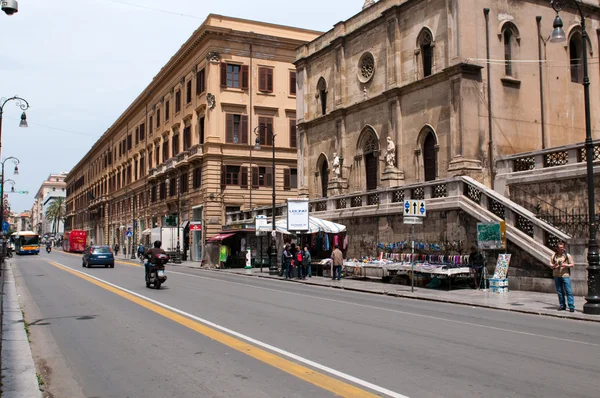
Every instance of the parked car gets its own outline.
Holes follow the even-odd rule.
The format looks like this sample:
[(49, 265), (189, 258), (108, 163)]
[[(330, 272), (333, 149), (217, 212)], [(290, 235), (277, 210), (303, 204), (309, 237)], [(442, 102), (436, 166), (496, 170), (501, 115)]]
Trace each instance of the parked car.
[(91, 246), (85, 249), (82, 260), (82, 266), (88, 268), (94, 265), (103, 265), (106, 267), (114, 268), (114, 257), (112, 249), (110, 246), (98, 245), (96, 246)]

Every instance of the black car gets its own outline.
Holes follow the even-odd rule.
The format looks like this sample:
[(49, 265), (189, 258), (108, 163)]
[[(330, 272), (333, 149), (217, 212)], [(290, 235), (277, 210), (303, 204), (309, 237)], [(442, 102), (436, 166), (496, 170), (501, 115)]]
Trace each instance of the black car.
[(115, 261), (112, 249), (108, 246), (103, 246), (100, 245), (96, 246), (91, 246), (87, 248), (84, 252), (82, 260), (82, 266), (88, 268), (94, 265), (103, 265), (106, 267), (114, 268), (114, 261)]

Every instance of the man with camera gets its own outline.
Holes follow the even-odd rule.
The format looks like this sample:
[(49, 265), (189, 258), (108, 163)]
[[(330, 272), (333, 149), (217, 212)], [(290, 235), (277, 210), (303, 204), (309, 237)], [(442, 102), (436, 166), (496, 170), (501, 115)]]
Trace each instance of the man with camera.
[(550, 266), (553, 270), (553, 275), (559, 299), (559, 311), (566, 310), (565, 299), (565, 294), (567, 297), (567, 302), (570, 312), (575, 312), (574, 301), (574, 297), (572, 291), (570, 273), (571, 275), (571, 270), (574, 266), (572, 256), (565, 251), (565, 242), (559, 242), (557, 246), (557, 250), (553, 255), (550, 262)]

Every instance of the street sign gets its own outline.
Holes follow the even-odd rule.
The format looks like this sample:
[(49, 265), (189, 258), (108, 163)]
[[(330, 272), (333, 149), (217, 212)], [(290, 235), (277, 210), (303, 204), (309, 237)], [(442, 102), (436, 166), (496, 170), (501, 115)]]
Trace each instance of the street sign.
[(423, 224), (423, 220), (421, 217), (409, 216), (404, 216), (403, 218), (403, 222), (404, 224), (417, 225)]
[(8, 233), (10, 228), (10, 224), (6, 221), (3, 221), (2, 224), (2, 232), (6, 234)]
[(126, 233), (126, 237), (128, 238), (132, 238), (133, 236), (133, 231), (127, 231)]
[(191, 222), (190, 225), (190, 231), (202, 231), (202, 224), (199, 220), (198, 222)]
[(256, 236), (265, 236), (266, 234), (265, 228), (268, 223), (267, 217), (264, 215), (257, 215), (256, 218), (255, 222)]
[(404, 205), (404, 216), (422, 217), (426, 217), (426, 206), (425, 201), (421, 200), (405, 200)]

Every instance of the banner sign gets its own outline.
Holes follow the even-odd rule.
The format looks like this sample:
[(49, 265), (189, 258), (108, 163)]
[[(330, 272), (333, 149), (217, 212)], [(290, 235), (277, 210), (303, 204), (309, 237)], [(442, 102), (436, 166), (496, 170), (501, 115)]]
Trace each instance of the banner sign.
[(486, 250), (495, 250), (504, 249), (506, 246), (506, 228), (504, 223), (477, 223), (477, 240), (479, 249)]
[(287, 202), (288, 206), (287, 223), (287, 230), (291, 232), (305, 232), (309, 230), (309, 203), (308, 199), (288, 199)]

